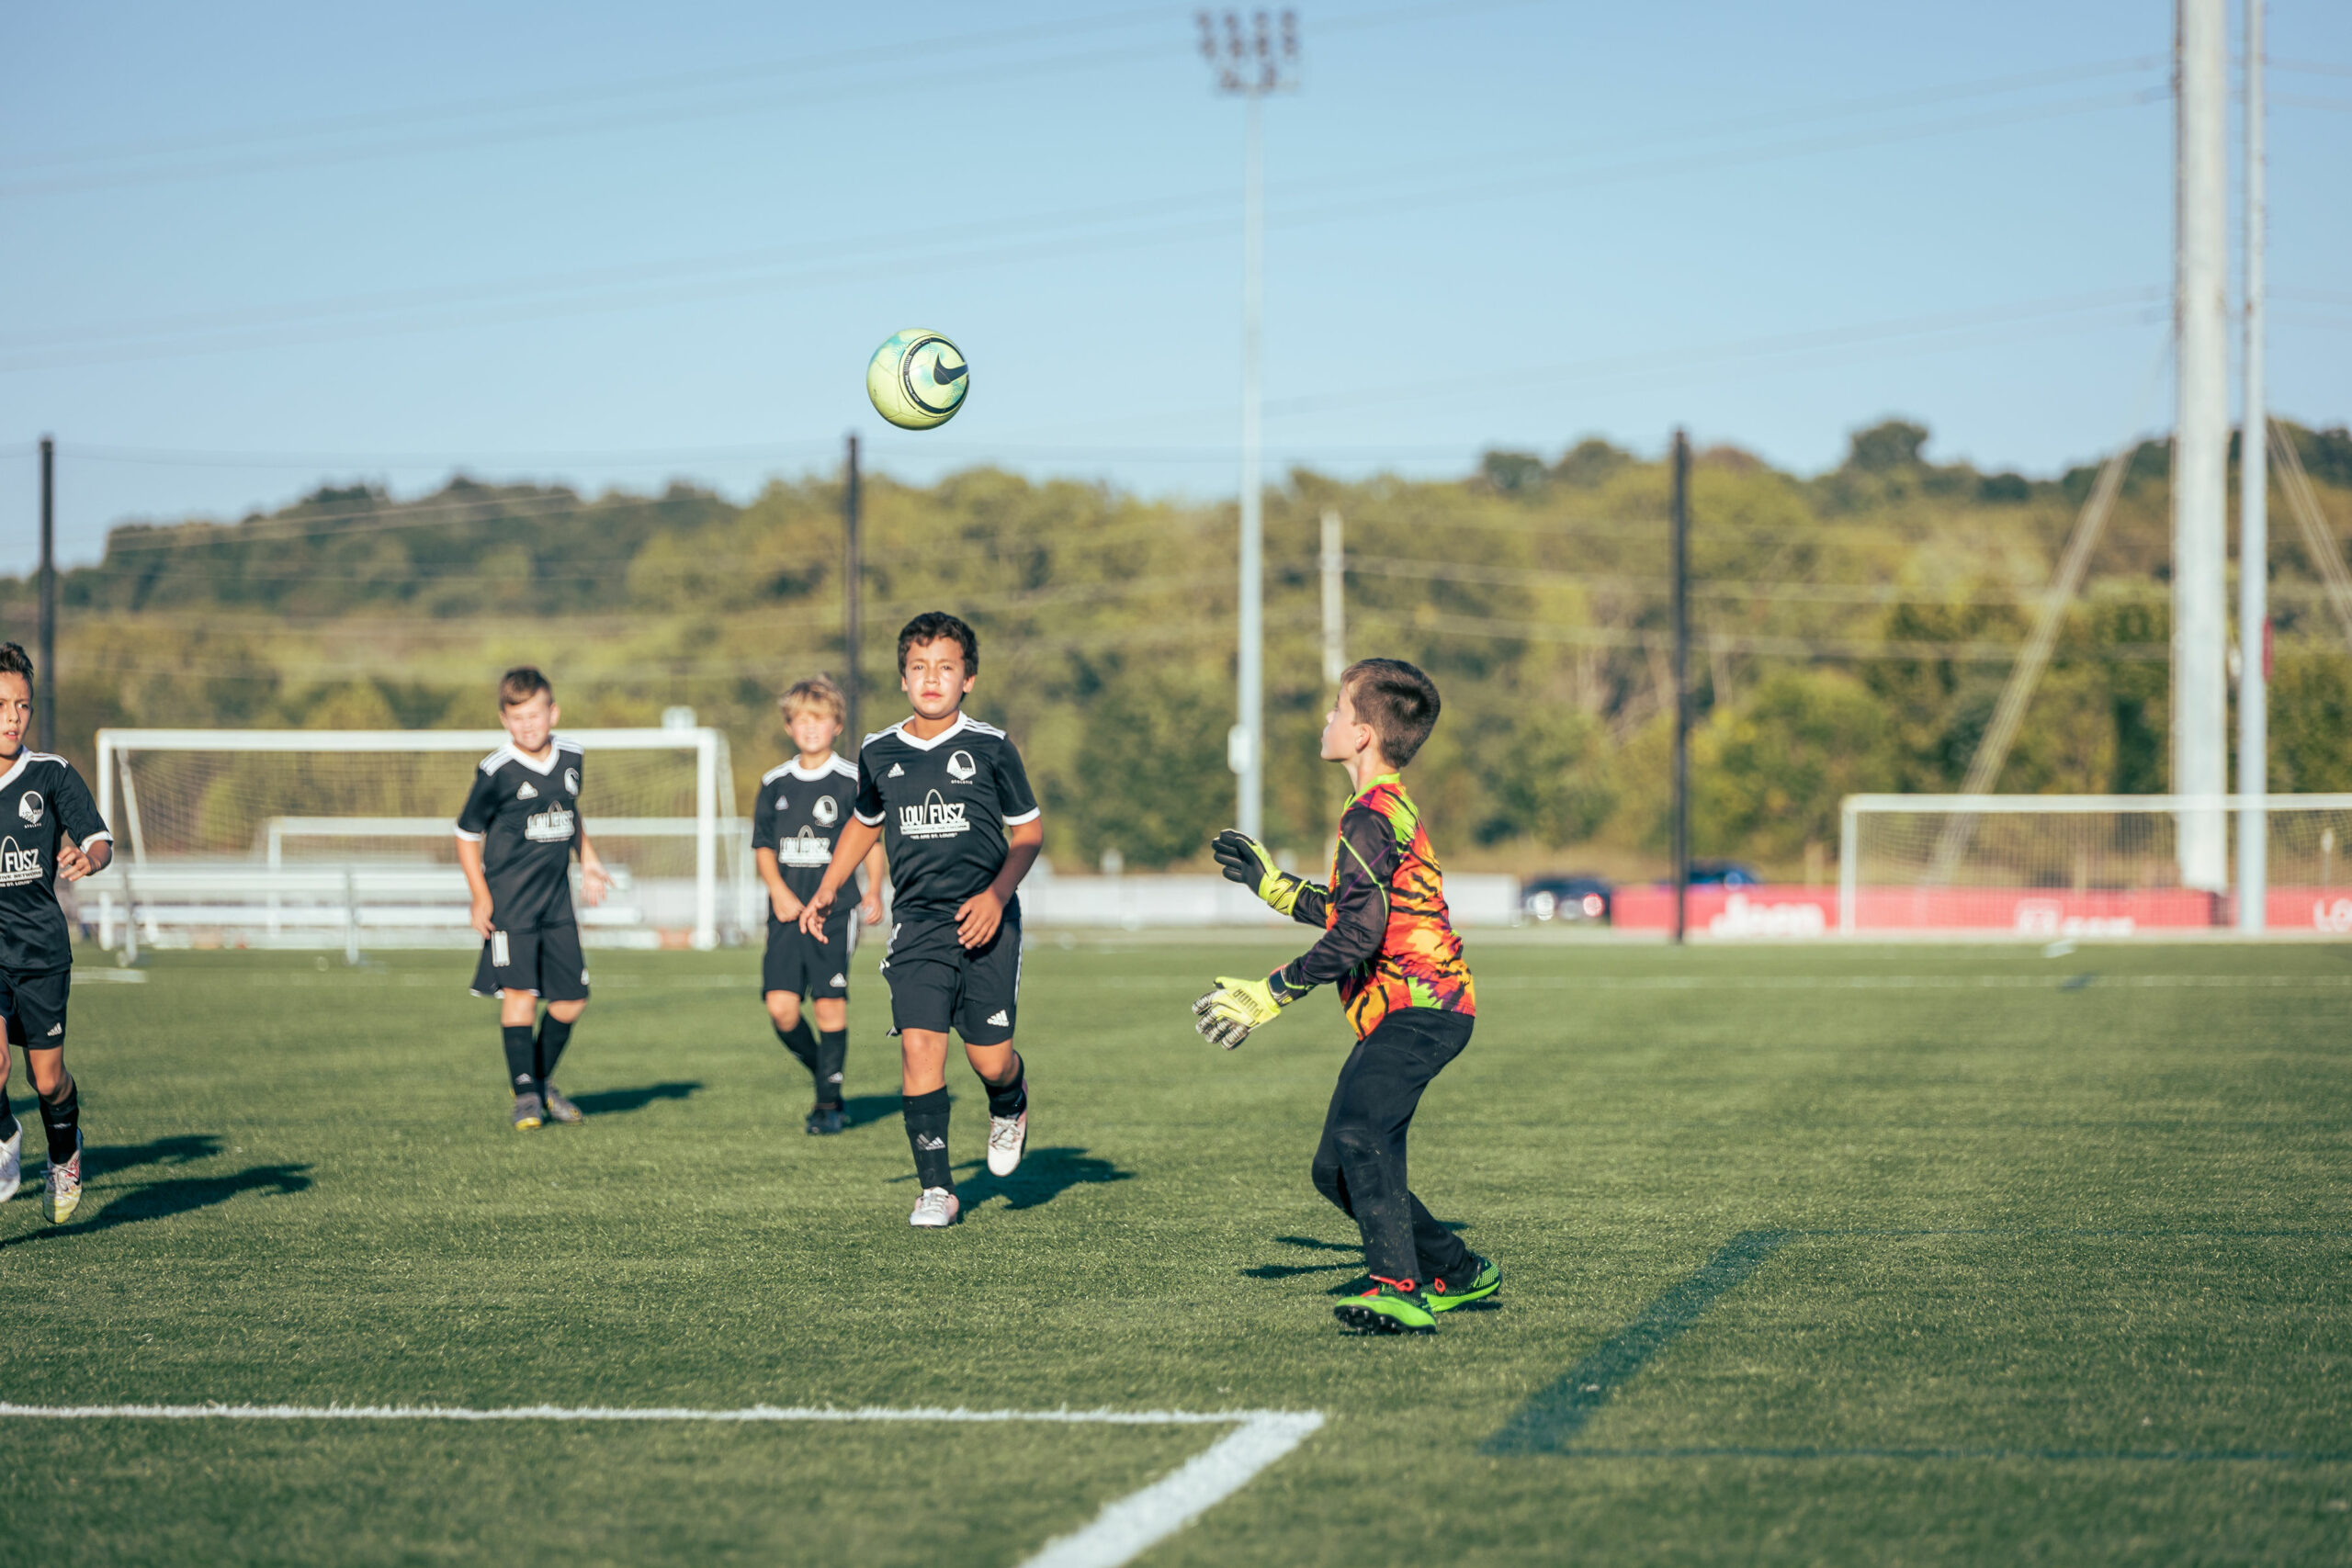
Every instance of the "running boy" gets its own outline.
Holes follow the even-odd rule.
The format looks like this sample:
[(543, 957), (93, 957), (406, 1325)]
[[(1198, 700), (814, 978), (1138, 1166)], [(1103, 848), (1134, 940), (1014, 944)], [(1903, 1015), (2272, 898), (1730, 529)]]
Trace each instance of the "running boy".
[[(72, 1217), (80, 1201), (82, 1179), (78, 1085), (62, 1062), (73, 956), (67, 922), (54, 892), (55, 878), (74, 882), (107, 867), (112, 855), (112, 839), (76, 769), (62, 758), (26, 750), (23, 739), (32, 721), (34, 668), (22, 646), (0, 643), (0, 1012), (5, 1012), (6, 1042), (24, 1051), (38, 1099), (49, 1151), (42, 1207), (46, 1219), (62, 1224)], [(0, 1048), (0, 1202), (13, 1197), (21, 1183), (22, 1127), (6, 1100), (9, 1053)]]
[[(814, 1136), (843, 1131), (843, 1077), (846, 1042), (847, 960), (856, 945), (850, 911), (840, 908), (829, 919), (822, 942), (801, 931), (797, 922), (807, 897), (814, 893), (831, 857), (839, 825), (854, 812), (857, 769), (833, 751), (847, 709), (842, 694), (831, 680), (819, 676), (796, 682), (778, 703), (797, 756), (763, 775), (752, 821), (756, 868), (770, 895), (762, 983), (766, 1008), (779, 1039), (815, 1077), (815, 1102), (804, 1130)], [(880, 895), (887, 866), (878, 841), (866, 854), (862, 914), (865, 925), (877, 924), (882, 917)], [(803, 1002), (813, 1011), (817, 1032), (812, 1038)]]
[[(546, 1119), (576, 1125), (583, 1115), (552, 1083), (553, 1072), (589, 997), (588, 975), (571, 895), (568, 865), (576, 848), (582, 863), (583, 893), (590, 906), (600, 902), (610, 883), (578, 814), (584, 758), (578, 744), (553, 735), (559, 714), (550, 682), (536, 668), (519, 667), (506, 671), (499, 686), (501, 719), (511, 740), (483, 759), (456, 825), (458, 858), (471, 891), (471, 925), (485, 941), (472, 985), (474, 995), (500, 998), (503, 1044), (514, 1099), (512, 1123), (518, 1130), (537, 1129)], [(544, 1021), (534, 1030), (541, 1000), (547, 1004)]]
[(891, 934), (882, 966), (891, 993), (893, 1032), (901, 1038), (903, 1114), (922, 1191), (909, 1223), (922, 1229), (951, 1226), (960, 1216), (947, 1146), (950, 1110), (944, 1074), (949, 1029), (956, 1031), (989, 1098), (988, 1169), (1001, 1178), (1016, 1169), (1025, 1146), (1028, 1106), (1023, 1061), (1013, 1047), (1023, 934), (1016, 888), (1043, 845), (1041, 816), (1016, 750), (1003, 732), (962, 715), (959, 705), (975, 684), (979, 646), (973, 629), (953, 615), (933, 612), (915, 616), (899, 633), (899, 661), (912, 716), (864, 739), (853, 822), (842, 830), (824, 876), (801, 910), (800, 929), (822, 942), (837, 893), (879, 838), (886, 840), (893, 897)]
[(1327, 933), (1302, 956), (1261, 980), (1223, 977), (1194, 1006), (1199, 1032), (1230, 1050), (1315, 986), (1334, 981), (1358, 1039), (1340, 1075), (1312, 1170), (1316, 1187), (1359, 1224), (1374, 1289), (1335, 1309), (1344, 1325), (1364, 1333), (1432, 1332), (1436, 1314), (1492, 1295), (1500, 1284), (1498, 1266), (1468, 1250), (1407, 1188), (1407, 1132), (1425, 1087), (1466, 1045), (1474, 1028), (1474, 986), (1443, 897), (1440, 867), (1399, 774), (1433, 729), (1442, 705), (1435, 685), (1419, 669), (1397, 660), (1361, 660), (1344, 671), (1321, 739), (1321, 758), (1343, 764), (1355, 792), (1343, 812), (1329, 888), (1281, 872), (1255, 840), (1228, 829), (1212, 845), (1227, 877), (1252, 888), (1270, 906)]

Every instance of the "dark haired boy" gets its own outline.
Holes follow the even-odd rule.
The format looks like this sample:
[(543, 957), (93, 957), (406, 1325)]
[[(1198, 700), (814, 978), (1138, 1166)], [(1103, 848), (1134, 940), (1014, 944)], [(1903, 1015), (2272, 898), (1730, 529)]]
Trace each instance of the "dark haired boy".
[(990, 1119), (986, 1164), (999, 1177), (1012, 1174), (1025, 1147), (1028, 1106), (1023, 1061), (1013, 1046), (1021, 963), (1021, 911), (1015, 890), (1043, 845), (1041, 816), (1017, 750), (1003, 732), (963, 715), (959, 705), (974, 685), (979, 658), (977, 634), (955, 615), (932, 611), (909, 621), (898, 639), (901, 682), (914, 711), (907, 720), (865, 738), (860, 750), (854, 818), (839, 838), (823, 879), (803, 907), (800, 929), (820, 939), (838, 891), (878, 838), (886, 840), (893, 896), (891, 933), (882, 967), (890, 987), (894, 1031), (901, 1042), (903, 1112), (922, 1192), (909, 1223), (921, 1229), (951, 1226), (961, 1215), (951, 1171), (945, 1063), (949, 1029), (962, 1035), (967, 1059), (988, 1093)]
[[(568, 867), (575, 850), (582, 863), (583, 893), (590, 906), (600, 902), (610, 884), (579, 815), (584, 762), (581, 746), (553, 734), (560, 714), (549, 681), (537, 669), (519, 666), (505, 672), (499, 686), (500, 717), (511, 739), (482, 760), (456, 825), (457, 854), (471, 892), (471, 925), (484, 940), (471, 990), (500, 999), (503, 1048), (514, 1097), (511, 1123), (518, 1130), (536, 1130), (546, 1119), (577, 1125), (583, 1113), (555, 1088), (551, 1076), (589, 998), (588, 974), (571, 899)], [(542, 1000), (547, 1013), (533, 1032)]]
[(1358, 1041), (1340, 1072), (1311, 1172), (1317, 1189), (1358, 1223), (1374, 1288), (1334, 1310), (1349, 1328), (1366, 1333), (1433, 1332), (1437, 1314), (1494, 1294), (1501, 1276), (1497, 1265), (1469, 1251), (1407, 1187), (1407, 1133), (1427, 1084), (1466, 1045), (1474, 1028), (1475, 987), (1444, 900), (1439, 864), (1400, 775), (1433, 728), (1442, 705), (1433, 681), (1408, 662), (1373, 658), (1345, 671), (1321, 739), (1321, 758), (1345, 766), (1354, 792), (1342, 814), (1329, 887), (1283, 873), (1255, 840), (1228, 829), (1212, 845), (1224, 872), (1280, 911), (1327, 932), (1307, 953), (1261, 980), (1223, 977), (1194, 1006), (1199, 1032), (1230, 1050), (1317, 984), (1335, 982)]
[[(770, 908), (762, 976), (764, 1003), (779, 1040), (813, 1074), (816, 1100), (804, 1128), (811, 1135), (839, 1134), (844, 1128), (843, 1080), (847, 1034), (848, 958), (854, 950), (855, 927), (849, 908), (835, 910), (821, 942), (802, 932), (797, 922), (806, 899), (818, 887), (842, 825), (853, 816), (857, 769), (833, 750), (847, 711), (843, 694), (831, 680), (818, 676), (795, 682), (778, 703), (797, 756), (763, 775), (753, 813), (752, 840), (756, 868), (768, 890)], [(865, 865), (864, 922), (876, 925), (882, 918), (880, 893), (887, 869), (878, 842), (868, 852)]]
[[(68, 925), (54, 892), (54, 880), (76, 881), (107, 866), (112, 856), (112, 838), (77, 770), (62, 757), (28, 750), (23, 741), (32, 720), (34, 668), (24, 649), (12, 641), (0, 645), (0, 1013), (5, 1013), (6, 1041), (25, 1052), (45, 1131), (48, 1154), (42, 1209), (51, 1223), (69, 1221), (81, 1201), (82, 1175), (77, 1082), (62, 1064), (73, 956)], [(22, 1129), (5, 1093), (12, 1058), (0, 1048), (0, 1202), (13, 1197), (21, 1183)]]

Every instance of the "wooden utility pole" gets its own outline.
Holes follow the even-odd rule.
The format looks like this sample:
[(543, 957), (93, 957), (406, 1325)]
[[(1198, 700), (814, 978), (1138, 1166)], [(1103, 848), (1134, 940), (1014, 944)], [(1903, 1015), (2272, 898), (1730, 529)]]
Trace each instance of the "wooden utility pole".
[(56, 606), (54, 550), (54, 438), (44, 434), (40, 444), (41, 492), (40, 520), (39, 615), (38, 638), (39, 659), (35, 682), (37, 750), (52, 754), (56, 750), (55, 716), (56, 673), (54, 661)]
[(862, 558), (860, 537), (860, 498), (859, 440), (855, 434), (847, 436), (843, 511), (845, 550), (843, 582), (842, 685), (847, 711), (846, 737), (854, 757), (865, 733), (860, 728), (860, 675)]

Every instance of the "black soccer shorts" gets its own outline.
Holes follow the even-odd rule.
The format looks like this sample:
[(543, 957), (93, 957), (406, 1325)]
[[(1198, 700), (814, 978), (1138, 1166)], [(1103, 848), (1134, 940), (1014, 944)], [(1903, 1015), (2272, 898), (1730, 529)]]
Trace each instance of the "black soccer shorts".
[(821, 944), (793, 923), (781, 922), (770, 916), (762, 971), (763, 993), (789, 992), (808, 999), (847, 999), (850, 959), (855, 949), (857, 917), (855, 903), (843, 908), (838, 905), (825, 924), (825, 942)]
[(59, 1049), (64, 1044), (71, 970), (19, 974), (0, 969), (0, 1013), (5, 1013), (7, 1043), (31, 1050)]
[(577, 925), (570, 923), (514, 931), (497, 930), (484, 942), (471, 987), (475, 996), (501, 996), (509, 990), (520, 991), (551, 1002), (583, 1000), (589, 997), (589, 975)]
[(1010, 1042), (1016, 1031), (1022, 961), (1022, 926), (1017, 917), (1008, 917), (987, 946), (973, 952), (962, 948), (954, 919), (902, 922), (895, 926), (882, 968), (890, 988), (894, 1035), (913, 1029), (944, 1032), (953, 1029), (967, 1044), (985, 1046)]

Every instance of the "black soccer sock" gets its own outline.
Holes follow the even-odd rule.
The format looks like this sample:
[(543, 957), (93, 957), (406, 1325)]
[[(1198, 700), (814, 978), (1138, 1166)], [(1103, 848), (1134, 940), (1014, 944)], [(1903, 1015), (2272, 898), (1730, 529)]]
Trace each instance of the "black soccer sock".
[(788, 1029), (782, 1026), (776, 1026), (777, 1036), (786, 1047), (814, 1077), (818, 1075), (820, 1059), (818, 1042), (804, 1014)]
[(543, 1086), (551, 1078), (557, 1065), (567, 1044), (574, 1024), (559, 1019), (551, 1011), (542, 1019), (536, 1041), (534, 1068), (536, 1077)]
[(528, 1024), (503, 1025), (502, 1031), (503, 1048), (512, 1089), (516, 1095), (537, 1092), (536, 1050), (532, 1026)]
[(0, 1143), (16, 1136), (20, 1132), (20, 1125), (4, 1090), (0, 1092)]
[(78, 1083), (69, 1077), (62, 1094), (53, 1100), (42, 1096), (39, 1100), (51, 1161), (61, 1165), (74, 1156), (78, 1134)]
[(983, 1083), (988, 1092), (989, 1114), (993, 1117), (1014, 1117), (1023, 1113), (1028, 1103), (1025, 1089), (1025, 1063), (1015, 1054), (1015, 1071), (1012, 1083), (1002, 1088)]
[(923, 1094), (903, 1097), (902, 1111), (921, 1189), (954, 1189), (947, 1142), (950, 1116), (950, 1098), (944, 1087)]
[(820, 1032), (816, 1063), (817, 1096), (819, 1104), (832, 1108), (842, 1107), (847, 1034), (847, 1029)]

